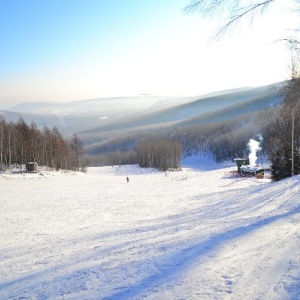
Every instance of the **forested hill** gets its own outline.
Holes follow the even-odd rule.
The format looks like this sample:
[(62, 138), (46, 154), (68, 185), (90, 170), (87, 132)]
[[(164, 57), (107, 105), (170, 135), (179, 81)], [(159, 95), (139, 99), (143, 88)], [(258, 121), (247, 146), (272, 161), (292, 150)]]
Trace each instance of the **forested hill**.
[[(88, 154), (89, 153), (95, 154), (120, 150), (121, 151), (127, 151), (133, 149), (141, 139), (149, 138), (162, 139), (174, 139), (179, 140), (184, 144), (189, 140), (195, 140), (194, 134), (181, 136), (191, 131), (200, 132), (206, 131), (207, 133), (216, 129), (211, 126), (208, 130), (201, 128), (195, 129), (195, 127), (233, 121), (237, 125), (226, 125), (234, 137), (235, 130), (240, 130), (240, 122), (243, 122), (243, 126), (248, 132), (242, 139), (243, 144), (253, 132), (249, 122), (253, 117), (252, 115), (269, 108), (274, 107), (280, 103), (281, 97), (281, 83), (254, 88), (248, 88), (221, 92), (191, 99), (185, 103), (179, 103), (176, 105), (170, 105), (170, 100), (158, 102), (146, 111), (134, 114), (129, 117), (125, 117), (115, 122), (93, 128), (79, 133), (80, 137), (85, 143)], [(184, 147), (186, 151), (190, 151), (191, 146)], [(198, 146), (192, 146), (198, 150)], [(235, 119), (241, 119), (236, 122)]]
[(185, 126), (193, 126), (201, 124), (217, 122), (222, 121), (239, 116), (271, 107), (279, 103), (280, 99), (280, 91), (277, 84), (255, 88), (251, 88), (235, 91), (226, 91), (201, 97), (183, 104), (175, 105), (167, 107), (155, 106), (142, 113), (138, 113), (122, 119), (116, 122), (81, 132), (83, 136), (88, 133), (90, 137), (98, 133), (112, 131), (135, 130), (144, 128), (159, 127), (164, 127), (176, 124), (176, 127)]

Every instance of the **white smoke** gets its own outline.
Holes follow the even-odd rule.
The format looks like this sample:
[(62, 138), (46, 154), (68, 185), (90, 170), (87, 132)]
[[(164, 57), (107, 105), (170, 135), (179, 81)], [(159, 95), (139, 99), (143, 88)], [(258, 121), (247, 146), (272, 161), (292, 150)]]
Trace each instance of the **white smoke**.
[(258, 137), (259, 141), (252, 139), (250, 139), (247, 146), (248, 146), (250, 152), (249, 155), (249, 165), (252, 166), (256, 166), (257, 156), (257, 151), (261, 150), (260, 143), (262, 140), (262, 136), (260, 135), (256, 136)]

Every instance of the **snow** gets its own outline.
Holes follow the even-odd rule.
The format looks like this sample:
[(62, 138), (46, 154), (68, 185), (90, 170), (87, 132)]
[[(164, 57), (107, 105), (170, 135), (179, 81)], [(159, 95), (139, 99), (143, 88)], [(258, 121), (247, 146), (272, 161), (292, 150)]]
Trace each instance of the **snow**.
[[(300, 176), (273, 183), (266, 179), (240, 178), (233, 175), (233, 167), (213, 168), (213, 164), (196, 162), (189, 158), (182, 171), (162, 173), (152, 169), (142, 169), (137, 166), (114, 166), (88, 169), (87, 173), (42, 172), (35, 174), (21, 174), (17, 172), (0, 174), (1, 207), (0, 236), (0, 299), (186, 299), (300, 299)], [(126, 176), (130, 177), (130, 183), (126, 183)]]

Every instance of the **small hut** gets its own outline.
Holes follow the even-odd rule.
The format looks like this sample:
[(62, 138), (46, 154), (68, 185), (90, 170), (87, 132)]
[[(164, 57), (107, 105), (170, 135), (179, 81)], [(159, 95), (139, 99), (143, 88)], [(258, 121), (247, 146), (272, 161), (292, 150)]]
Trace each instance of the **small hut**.
[(264, 178), (264, 169), (260, 167), (254, 166), (244, 165), (246, 166), (241, 166), (240, 171), (241, 169), (240, 174), (243, 176), (253, 176), (261, 178)]
[(38, 166), (37, 162), (28, 162), (26, 165), (26, 172), (35, 173), (39, 172), (38, 171)]
[(247, 165), (249, 165), (249, 159), (247, 158), (235, 158), (234, 161), (236, 162), (238, 170), (238, 173), (241, 173), (241, 167)]

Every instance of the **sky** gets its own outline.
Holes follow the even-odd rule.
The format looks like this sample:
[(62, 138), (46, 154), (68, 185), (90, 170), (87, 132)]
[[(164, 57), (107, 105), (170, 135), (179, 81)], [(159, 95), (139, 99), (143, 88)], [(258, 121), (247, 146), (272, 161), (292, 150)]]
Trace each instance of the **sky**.
[(288, 79), (289, 52), (285, 44), (276, 41), (287, 36), (287, 29), (293, 27), (299, 19), (288, 9), (287, 1), (277, 1), (278, 5), (269, 8), (265, 15), (256, 17), (252, 24), (248, 21), (242, 22), (218, 41), (213, 41), (212, 37), (217, 28), (222, 24), (220, 16), (205, 18), (199, 14), (186, 14), (183, 9), (191, 0), (110, 0), (0, 0), (0, 109), (11, 107), (21, 102), (50, 101), (56, 102), (120, 96), (134, 96), (142, 94), (152, 94), (166, 96), (193, 96), (222, 90), (247, 86), (259, 86)]

